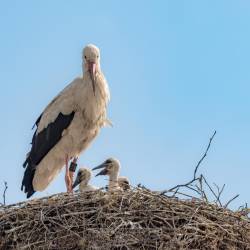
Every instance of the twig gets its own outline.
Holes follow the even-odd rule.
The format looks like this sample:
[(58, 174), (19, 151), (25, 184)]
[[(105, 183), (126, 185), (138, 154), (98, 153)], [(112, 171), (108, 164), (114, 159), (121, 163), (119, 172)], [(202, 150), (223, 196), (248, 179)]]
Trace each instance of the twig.
[(227, 208), (230, 203), (234, 200), (239, 197), (239, 194), (236, 195), (227, 202), (224, 206), (224, 208)]
[(161, 192), (162, 195), (168, 192), (172, 192), (173, 190), (178, 189), (181, 187), (187, 187), (193, 183), (194, 182), (198, 180), (199, 180), (200, 177), (198, 177), (197, 179), (196, 174), (200, 165), (204, 159), (206, 157), (211, 145), (212, 141), (216, 134), (216, 130), (215, 130), (212, 136), (209, 141), (209, 143), (207, 147), (205, 152), (202, 157), (199, 161), (194, 170), (194, 172), (193, 179), (190, 181), (184, 184), (180, 184), (175, 186), (172, 188), (168, 190), (165, 190)]
[(181, 187), (187, 187), (188, 186), (197, 180), (199, 179), (197, 177), (196, 179), (192, 179), (192, 180), (184, 184), (180, 184), (175, 186), (172, 188), (171, 189), (162, 191), (161, 195), (162, 194), (166, 194), (165, 193), (174, 191), (175, 189), (179, 189)]
[(219, 186), (215, 183), (213, 183), (217, 189), (218, 193), (217, 201), (220, 202), (220, 197), (223, 191), (224, 191), (225, 185), (224, 183), (222, 187), (221, 190), (220, 190)]
[(199, 179), (199, 187), (198, 184), (196, 186), (200, 193), (202, 200), (204, 200), (204, 198), (207, 203), (208, 201), (208, 200), (205, 192), (203, 188), (203, 183), (202, 174)]
[(212, 136), (209, 141), (209, 143), (205, 152), (202, 157), (199, 161), (195, 168), (194, 173), (193, 179), (197, 178), (196, 177), (196, 174), (200, 165), (204, 159), (206, 157), (211, 145), (213, 139), (217, 132), (215, 131), (217, 130), (215, 130)]
[(3, 194), (3, 203), (4, 207), (6, 204), (6, 192), (8, 188), (7, 182), (5, 180), (4, 182), (5, 188)]
[(214, 191), (207, 181), (205, 177), (202, 175), (202, 177), (205, 183), (209, 189), (216, 199), (215, 203), (216, 201), (216, 204), (218, 200), (220, 206), (222, 206), (222, 204), (220, 200), (218, 195), (216, 195), (215, 191)]

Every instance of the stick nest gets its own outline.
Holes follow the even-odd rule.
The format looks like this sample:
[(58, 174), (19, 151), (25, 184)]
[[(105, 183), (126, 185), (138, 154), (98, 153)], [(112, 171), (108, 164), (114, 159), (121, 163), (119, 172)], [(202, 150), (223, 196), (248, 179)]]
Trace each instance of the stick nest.
[(126, 192), (108, 193), (100, 191), (85, 193), (61, 194), (8, 206), (0, 207), (0, 249), (109, 249), (250, 249), (250, 221), (248, 217), (232, 211), (204, 201), (195, 199), (187, 200), (182, 200), (175, 197), (170, 197), (142, 188), (135, 188)]

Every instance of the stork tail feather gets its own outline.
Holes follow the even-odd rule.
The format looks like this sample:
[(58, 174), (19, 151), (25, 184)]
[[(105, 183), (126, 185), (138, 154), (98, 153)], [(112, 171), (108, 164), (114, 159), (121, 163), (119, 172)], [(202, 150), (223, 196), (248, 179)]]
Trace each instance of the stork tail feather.
[[(54, 122), (50, 123), (46, 128), (37, 134), (37, 129), (35, 132), (32, 139), (32, 147), (30, 153), (27, 154), (25, 162), (23, 163), (23, 167), (26, 167), (23, 178), (21, 189), (22, 191), (24, 188), (24, 192), (27, 193), (27, 199), (35, 193), (33, 185), (33, 180), (36, 170), (36, 169), (39, 164), (49, 152), (60, 140), (62, 136), (63, 131), (70, 125), (74, 117), (75, 112), (74, 111), (68, 115), (64, 115), (60, 113)], [(42, 117), (39, 117), (36, 122), (37, 127)]]

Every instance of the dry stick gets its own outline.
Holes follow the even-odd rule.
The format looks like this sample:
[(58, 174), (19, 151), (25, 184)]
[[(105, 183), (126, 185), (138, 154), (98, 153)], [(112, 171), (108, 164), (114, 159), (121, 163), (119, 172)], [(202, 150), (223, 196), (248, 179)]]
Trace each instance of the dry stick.
[(5, 189), (3, 195), (3, 200), (4, 202), (3, 204), (5, 207), (6, 203), (6, 192), (8, 188), (7, 182), (5, 181), (4, 180)]
[(199, 177), (199, 186), (197, 183), (196, 188), (199, 190), (202, 200), (204, 200), (204, 198), (207, 203), (208, 201), (207, 197), (203, 188), (202, 175)]
[(198, 177), (197, 179), (196, 174), (200, 165), (204, 159), (206, 157), (211, 145), (213, 139), (216, 134), (216, 130), (215, 130), (211, 138), (210, 137), (209, 143), (207, 147), (205, 152), (202, 157), (197, 164), (194, 171), (193, 179), (190, 181), (184, 184), (180, 184), (175, 186), (172, 188), (171, 189), (162, 191), (161, 194), (163, 195), (168, 192), (171, 192), (176, 189), (182, 187), (186, 187), (193, 183), (194, 182), (198, 180), (199, 180), (200, 177)]
[[(213, 181), (213, 184), (216, 188), (219, 196), (220, 191), (220, 187), (215, 183)], [(225, 184), (224, 183), (224, 185), (225, 185)]]
[(196, 186), (196, 189), (191, 186), (186, 186), (187, 188), (195, 192), (199, 195), (202, 195), (199, 189), (198, 190)]
[(227, 202), (224, 206), (224, 208), (227, 208), (230, 203), (234, 200), (239, 197), (239, 194), (236, 195)]
[(220, 197), (225, 187), (225, 184), (224, 184), (220, 192), (219, 193), (219, 197)]
[(203, 178), (202, 180), (202, 174), (199, 179), (200, 187), (203, 197), (202, 195), (203, 200), (205, 197), (206, 202), (208, 202), (208, 199), (203, 187), (203, 181), (202, 183)]
[(239, 194), (236, 195), (231, 199), (223, 206), (222, 201), (221, 203), (220, 197), (224, 189), (225, 185), (225, 183), (223, 186), (221, 190), (220, 191), (218, 187), (215, 183), (216, 188), (217, 186), (218, 191), (218, 195), (216, 195), (216, 194), (212, 188), (208, 183), (203, 175), (202, 176), (202, 177), (204, 181), (212, 193), (216, 199), (215, 203), (216, 201), (216, 205), (218, 201), (220, 203), (218, 204), (222, 207), (227, 208), (228, 205), (234, 200), (239, 197)]
[(168, 190), (163, 191), (162, 194), (166, 193), (167, 192), (171, 192), (176, 189), (182, 187), (186, 187), (193, 183), (194, 182), (200, 178), (196, 178), (194, 179), (193, 179), (190, 181), (184, 184), (181, 184), (177, 185), (174, 187)]
[(209, 189), (216, 199), (216, 201), (218, 201), (220, 206), (222, 206), (222, 204), (220, 200), (219, 193), (217, 196), (216, 194), (212, 188), (209, 184), (206, 179), (202, 174), (201, 176), (202, 178)]
[(221, 195), (225, 187), (225, 184), (223, 184), (222, 189), (221, 187), (221, 191), (219, 187), (216, 183), (212, 183), (216, 186), (218, 193), (217, 202), (219, 202), (220, 198)]
[(212, 136), (209, 141), (209, 143), (206, 150), (204, 154), (196, 166), (194, 171), (194, 175), (193, 179), (197, 178), (196, 177), (196, 174), (200, 165), (204, 159), (207, 155), (208, 152), (211, 145), (211, 143), (213, 139), (216, 134), (216, 130), (215, 130)]

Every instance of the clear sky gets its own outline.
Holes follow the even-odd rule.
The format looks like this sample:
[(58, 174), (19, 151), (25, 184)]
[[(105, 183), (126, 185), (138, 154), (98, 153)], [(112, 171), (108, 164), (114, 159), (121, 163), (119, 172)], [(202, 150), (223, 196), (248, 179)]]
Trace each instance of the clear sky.
[[(114, 128), (104, 128), (99, 136), (94, 142), (82, 155), (79, 161), (80, 166), (94, 167), (110, 156), (118, 158), (122, 164), (121, 174), (129, 177), (133, 185), (140, 183), (155, 190), (161, 190), (186, 181), (192, 177), (193, 169), (206, 147), (209, 138), (216, 128), (218, 132), (208, 155), (200, 169), (211, 183), (226, 184), (224, 195), (225, 201), (239, 192), (240, 196), (231, 206), (236, 208), (245, 202), (250, 203), (250, 135), (249, 96), (250, 69), (250, 2), (245, 0), (171, 1), (85, 1), (81, 0), (67, 1), (58, 0), (28, 1), (0, 1), (0, 76), (1, 92), (0, 153), (1, 157), (0, 192), (4, 189), (3, 180), (8, 181), (7, 204), (25, 200), (25, 196), (20, 190), (23, 171), (22, 164), (29, 149), (32, 134), (31, 127), (43, 109), (54, 96), (77, 76), (81, 74), (81, 51), (85, 44), (94, 43), (101, 49), (101, 64), (111, 90), (111, 101), (107, 111), (114, 124)], [(34, 194), (34, 198), (65, 191), (64, 170), (49, 187), (45, 192)], [(92, 183), (98, 186), (105, 186), (105, 179), (100, 177), (93, 179)]]

